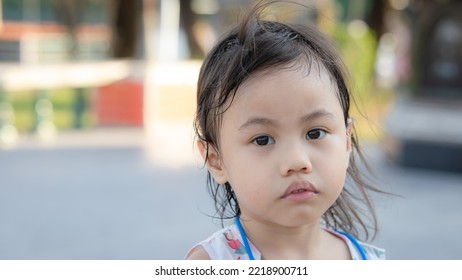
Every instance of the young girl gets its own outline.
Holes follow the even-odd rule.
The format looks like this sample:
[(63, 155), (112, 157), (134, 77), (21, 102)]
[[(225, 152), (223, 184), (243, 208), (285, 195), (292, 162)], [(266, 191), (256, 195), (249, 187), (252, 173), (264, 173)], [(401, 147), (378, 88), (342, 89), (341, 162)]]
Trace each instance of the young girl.
[(245, 19), (217, 44), (206, 58), (199, 75), (195, 127), (198, 139), (198, 146), (208, 170), (208, 183), (222, 219), (233, 218), (233, 224), (217, 232), (191, 249), (186, 259), (384, 259), (384, 250), (356, 240), (360, 228), (368, 235), (368, 227), (354, 201), (364, 202), (366, 212), (372, 215), (374, 232), (376, 227), (375, 216), (367, 191), (379, 191), (363, 182), (355, 162), (355, 154), (360, 154), (353, 133), (353, 124), (349, 114), (350, 96), (346, 83), (341, 60), (329, 41), (314, 26), (298, 26), (260, 19), (259, 14), (264, 5), (253, 9)]

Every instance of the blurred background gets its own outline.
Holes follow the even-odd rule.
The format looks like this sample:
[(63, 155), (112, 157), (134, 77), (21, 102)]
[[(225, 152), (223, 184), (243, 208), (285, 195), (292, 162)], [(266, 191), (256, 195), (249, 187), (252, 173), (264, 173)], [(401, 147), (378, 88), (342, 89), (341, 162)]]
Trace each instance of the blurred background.
[[(205, 188), (206, 174), (194, 148), (192, 122), (195, 106), (195, 87), (201, 61), (214, 43), (255, 0), (0, 0), (0, 259), (182, 259), (189, 248), (220, 227), (220, 222), (214, 218), (213, 203)], [(462, 259), (462, 202), (462, 2), (455, 0), (357, 0), (299, 0), (306, 8), (295, 5), (276, 5), (268, 13), (276, 18), (296, 22), (315, 22), (336, 44), (349, 68), (356, 105), (353, 114), (362, 145), (380, 187), (399, 196), (375, 196), (381, 230), (373, 243), (386, 248), (388, 259)]]

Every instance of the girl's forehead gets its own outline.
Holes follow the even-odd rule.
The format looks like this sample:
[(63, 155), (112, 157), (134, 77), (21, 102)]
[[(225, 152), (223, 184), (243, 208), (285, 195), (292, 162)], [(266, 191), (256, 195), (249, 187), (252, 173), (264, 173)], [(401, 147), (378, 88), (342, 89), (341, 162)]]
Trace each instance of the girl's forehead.
[(274, 109), (278, 111), (287, 109), (284, 105), (290, 104), (294, 105), (293, 101), (296, 100), (301, 105), (310, 107), (316, 104), (320, 106), (333, 106), (338, 107), (342, 112), (336, 89), (331, 81), (330, 77), (326, 71), (319, 71), (314, 69), (308, 73), (306, 69), (298, 68), (286, 68), (259, 74), (250, 79), (237, 90), (235, 96), (229, 99), (227, 105), (238, 110), (254, 110), (253, 106), (260, 108), (270, 108), (276, 106)]

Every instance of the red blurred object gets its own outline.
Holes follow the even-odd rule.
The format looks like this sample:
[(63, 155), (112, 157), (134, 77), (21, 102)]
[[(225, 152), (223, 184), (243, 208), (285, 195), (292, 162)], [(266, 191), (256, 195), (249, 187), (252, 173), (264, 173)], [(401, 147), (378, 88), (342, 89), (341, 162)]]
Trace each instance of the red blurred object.
[(105, 86), (98, 88), (98, 96), (96, 106), (98, 121), (98, 125), (108, 125), (115, 126), (120, 125), (139, 126), (143, 126), (143, 85), (140, 81), (124, 80)]

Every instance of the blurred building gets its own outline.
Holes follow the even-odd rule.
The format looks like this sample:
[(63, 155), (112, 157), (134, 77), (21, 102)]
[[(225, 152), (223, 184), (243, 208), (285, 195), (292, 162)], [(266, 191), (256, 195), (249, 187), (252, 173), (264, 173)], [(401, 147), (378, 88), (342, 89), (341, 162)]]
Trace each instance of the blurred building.
[[(139, 77), (132, 78), (133, 74), (128, 63), (114, 59), (134, 58), (137, 53), (133, 43), (138, 39), (125, 34), (140, 35), (132, 30), (138, 27), (134, 23), (138, 6), (141, 1), (73, 0), (0, 0), (0, 143), (11, 138), (5, 134), (15, 124), (22, 132), (31, 130), (41, 135), (44, 126), (47, 134), (61, 128), (80, 128), (84, 126), (103, 125), (141, 125), (143, 112), (142, 100), (143, 90)], [(11, 117), (3, 118), (6, 114)]]
[(110, 31), (107, 5), (107, 1), (78, 1), (28, 0), (1, 0), (0, 32), (0, 62), (42, 63), (61, 62), (73, 59), (84, 60), (98, 60), (107, 59), (110, 39)]
[(412, 38), (410, 49), (411, 56), (410, 79), (401, 89), (399, 97), (388, 120), (388, 137), (392, 145), (391, 156), (399, 163), (406, 166), (437, 169), (462, 172), (462, 3), (458, 1), (422, 1), (416, 0), (411, 2), (403, 12), (409, 24)]

